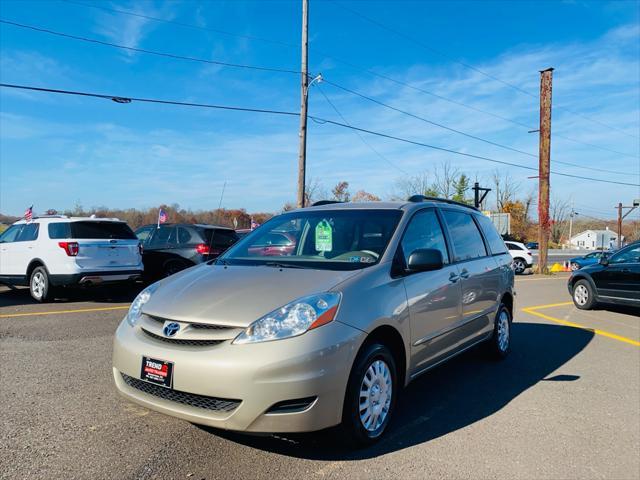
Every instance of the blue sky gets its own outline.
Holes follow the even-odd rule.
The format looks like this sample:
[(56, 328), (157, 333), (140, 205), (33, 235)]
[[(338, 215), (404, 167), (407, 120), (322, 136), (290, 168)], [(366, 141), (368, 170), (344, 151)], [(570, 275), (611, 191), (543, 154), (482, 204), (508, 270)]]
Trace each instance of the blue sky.
[[(540, 69), (554, 66), (554, 108), (553, 121), (552, 159), (617, 172), (609, 173), (556, 164), (551, 168), (559, 172), (640, 184), (640, 3), (631, 1), (602, 2), (344, 1), (310, 0), (310, 70), (334, 82), (414, 114), (488, 140), (536, 154), (538, 137), (526, 128), (477, 111), (483, 110), (535, 128), (538, 123), (538, 100), (461, 65), (467, 64), (537, 95)], [(217, 208), (223, 183), (227, 182), (223, 206), (254, 211), (276, 211), (295, 198), (299, 118), (134, 103), (122, 105), (110, 101), (0, 89), (0, 213), (19, 214), (32, 202), (36, 211), (74, 206), (147, 207), (165, 203), (200, 209)], [(300, 1), (94, 2), (90, 5), (118, 9), (192, 25), (196, 28), (161, 22), (64, 1), (1, 1), (2, 19), (128, 46), (226, 62), (299, 70)], [(130, 96), (296, 111), (299, 107), (299, 76), (290, 74), (247, 70), (162, 58), (66, 39), (2, 24), (0, 28), (0, 78), (2, 82)], [(349, 181), (352, 191), (363, 189), (387, 198), (394, 194), (402, 177), (429, 171), (445, 162), (486, 184), (499, 165), (365, 135), (366, 145), (353, 131), (309, 121), (308, 176), (328, 188), (341, 180)], [(468, 138), (378, 106), (325, 83), (320, 86), (350, 124), (468, 153), (535, 167), (537, 159)], [(589, 216), (614, 216), (613, 205), (640, 197), (640, 188), (552, 176), (552, 196), (573, 201), (577, 210)], [(310, 93), (310, 115), (342, 121), (314, 85)], [(519, 182), (522, 196), (536, 188), (535, 172), (501, 166), (500, 171)], [(473, 108), (468, 108), (371, 75), (348, 64), (354, 64)], [(341, 6), (347, 7), (414, 37), (421, 45), (369, 23)], [(566, 137), (627, 154), (623, 155), (569, 141)]]

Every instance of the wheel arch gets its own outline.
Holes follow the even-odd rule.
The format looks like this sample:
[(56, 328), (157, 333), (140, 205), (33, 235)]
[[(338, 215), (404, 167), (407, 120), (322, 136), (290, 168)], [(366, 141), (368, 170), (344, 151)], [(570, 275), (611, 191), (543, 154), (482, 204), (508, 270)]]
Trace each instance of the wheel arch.
[(375, 342), (381, 343), (388, 347), (393, 355), (397, 365), (398, 381), (398, 385), (405, 386), (408, 361), (407, 356), (407, 351), (404, 340), (399, 330), (391, 325), (385, 324), (377, 327), (370, 332), (360, 347), (354, 359), (354, 361), (365, 347)]
[(512, 292), (508, 291), (502, 295), (501, 299), (501, 303), (505, 305), (509, 311), (510, 313), (511, 318), (513, 319), (514, 315), (514, 298)]
[(38, 267), (43, 267), (48, 275), (49, 275), (49, 271), (46, 265), (42, 259), (38, 258), (33, 258), (30, 262), (27, 268), (26, 275), (26, 279), (29, 283), (32, 272)]

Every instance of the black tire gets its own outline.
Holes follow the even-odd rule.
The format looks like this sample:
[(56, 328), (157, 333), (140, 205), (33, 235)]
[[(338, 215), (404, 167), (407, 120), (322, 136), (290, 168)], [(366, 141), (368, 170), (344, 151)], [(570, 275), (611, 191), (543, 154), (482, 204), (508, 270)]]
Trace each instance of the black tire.
[[(390, 350), (383, 344), (375, 342), (365, 346), (358, 355), (354, 363), (347, 386), (343, 408), (342, 427), (354, 445), (362, 447), (373, 444), (381, 438), (386, 430), (393, 413), (399, 390), (397, 381), (398, 377), (396, 362)], [(376, 379), (371, 387), (372, 395), (377, 394), (378, 404), (372, 409), (377, 409), (380, 403), (384, 404), (380, 407), (382, 412), (387, 411), (379, 426), (372, 430), (366, 428), (361, 417), (361, 388), (365, 386), (365, 375), (368, 375), (370, 367), (375, 368), (379, 360), (387, 367), (390, 378), (390, 401), (387, 403), (389, 389), (388, 385), (381, 387), (386, 390), (375, 392)], [(368, 401), (373, 402), (373, 397), (369, 396)]]
[(47, 271), (42, 265), (34, 269), (31, 273), (29, 281), (29, 285), (30, 293), (33, 299), (39, 302), (46, 302), (50, 300), (52, 296), (53, 290), (50, 284)]
[(572, 299), (576, 308), (583, 310), (591, 310), (596, 304), (595, 293), (590, 283), (586, 279), (581, 279), (574, 284), (572, 290)]
[(162, 277), (165, 278), (175, 274), (191, 266), (185, 262), (178, 260), (169, 260), (164, 264), (163, 269)]
[[(489, 355), (496, 360), (501, 360), (507, 357), (511, 350), (512, 328), (512, 316), (510, 311), (505, 304), (501, 304), (497, 311), (494, 322), (494, 330), (492, 335), (486, 344)], [(506, 337), (505, 339), (504, 332), (505, 327), (506, 329)]]
[(516, 274), (522, 274), (526, 271), (527, 267), (526, 261), (524, 259), (520, 258), (515, 258), (513, 261), (514, 270)]

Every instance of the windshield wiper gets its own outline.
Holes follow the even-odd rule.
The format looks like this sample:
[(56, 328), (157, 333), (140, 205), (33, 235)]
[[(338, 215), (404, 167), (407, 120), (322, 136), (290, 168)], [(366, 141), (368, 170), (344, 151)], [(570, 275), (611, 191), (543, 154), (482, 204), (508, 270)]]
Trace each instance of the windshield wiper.
[(271, 267), (282, 268), (288, 268), (303, 269), (308, 267), (306, 267), (301, 265), (297, 265), (288, 263), (270, 262), (265, 262), (263, 265)]

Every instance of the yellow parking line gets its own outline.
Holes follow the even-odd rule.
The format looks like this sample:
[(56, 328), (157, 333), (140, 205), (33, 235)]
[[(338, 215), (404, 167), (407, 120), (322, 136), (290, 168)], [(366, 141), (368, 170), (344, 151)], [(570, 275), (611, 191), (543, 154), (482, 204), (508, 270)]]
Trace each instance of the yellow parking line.
[(529, 307), (521, 309), (523, 312), (540, 317), (547, 320), (558, 323), (563, 325), (581, 329), (592, 332), (597, 335), (606, 337), (636, 346), (640, 346), (640, 342), (632, 339), (611, 333), (603, 330), (591, 328), (583, 325), (553, 317), (536, 311), (537, 309), (549, 308), (557, 306), (563, 306), (571, 304), (573, 302), (563, 302), (565, 303), (552, 304)]
[(20, 317), (29, 316), (34, 316), (51, 315), (73, 313), (93, 312), (102, 311), (108, 311), (128, 309), (129, 305), (125, 306), (104, 307), (96, 308), (81, 309), (69, 310), (48, 311), (42, 312), (20, 313), (4, 314), (0, 314), (0, 318)]

